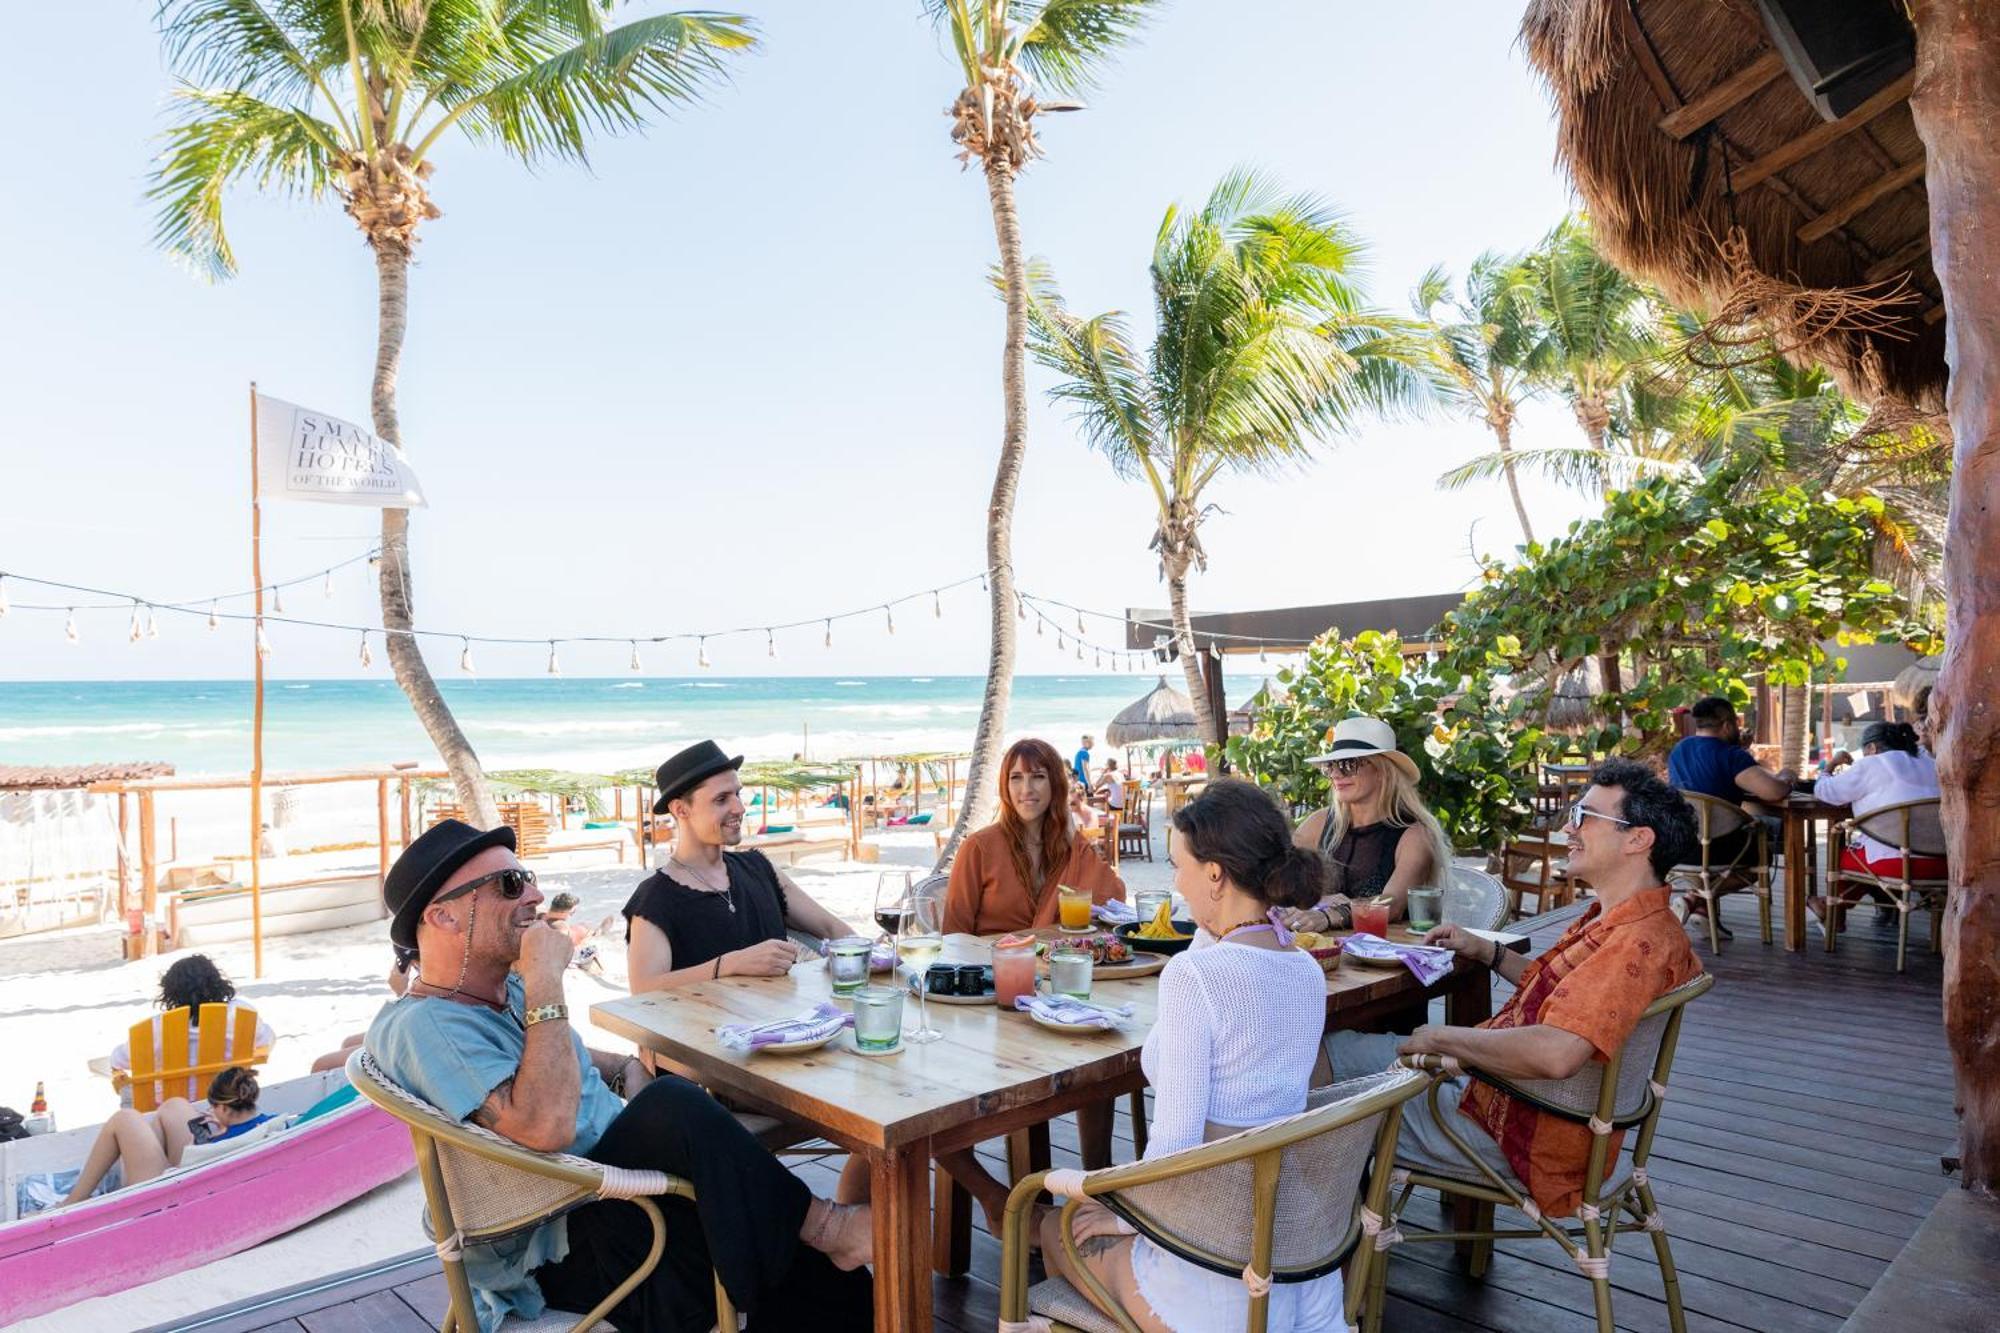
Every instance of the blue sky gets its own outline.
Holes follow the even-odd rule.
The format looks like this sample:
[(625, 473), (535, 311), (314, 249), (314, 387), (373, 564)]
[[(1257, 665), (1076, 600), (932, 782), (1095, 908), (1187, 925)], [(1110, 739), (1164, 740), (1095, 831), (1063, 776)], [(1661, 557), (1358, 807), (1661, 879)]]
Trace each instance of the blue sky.
[[(412, 287), (400, 409), (407, 443), (433, 504), (415, 518), (418, 623), (499, 634), (645, 634), (801, 618), (874, 602), (976, 571), (999, 428), (1000, 306), (983, 283), (994, 245), (982, 180), (957, 168), (946, 133), (954, 70), (912, 0), (841, 3), (748, 4), (764, 39), (723, 90), (637, 137), (601, 142), (589, 167), (523, 167), (467, 140), (442, 145)], [(12, 188), (0, 196), (0, 463), (0, 569), (172, 599), (248, 586), (245, 384), (364, 423), (376, 321), (372, 261), (339, 208), (234, 195), (227, 205), (241, 276), (210, 286), (152, 249), (144, 181), (169, 86), (147, 0), (100, 0), (16, 14), (16, 61), (0, 103), (14, 124)], [(1027, 249), (1049, 259), (1078, 310), (1125, 309), (1147, 328), (1145, 261), (1164, 207), (1198, 199), (1233, 165), (1251, 163), (1335, 203), (1371, 247), (1373, 297), (1400, 310), (1423, 268), (1530, 243), (1568, 208), (1546, 105), (1514, 45), (1519, 6), (1464, 0), (1376, 6), (1308, 0), (1176, 0), (1079, 114), (1052, 119), (1018, 196)], [(1439, 420), (1364, 425), (1291, 476), (1218, 481), (1198, 610), (1359, 599), (1455, 589), (1471, 577), (1470, 549), (1507, 550), (1517, 535), (1501, 488), (1438, 493), (1436, 474), (1489, 444), (1476, 423)], [(1164, 601), (1149, 552), (1150, 498), (1085, 449), (1033, 370), (1031, 440), (1016, 525), (1016, 566), (1026, 589), (1108, 609)], [(0, 679), (247, 675), (249, 633), (167, 618), (159, 639), (127, 644), (123, 612), (79, 616), (82, 643), (64, 642), (61, 613), (0, 618)], [(986, 648), (977, 587), (882, 632), (879, 617), (838, 629), (832, 653), (813, 630), (782, 637), (775, 665), (760, 636), (708, 645), (716, 672), (980, 672)], [(287, 504), (266, 508), (266, 579), (331, 565), (372, 541), (373, 512)], [(353, 635), (279, 628), (271, 670), (300, 677), (358, 673)], [(288, 611), (372, 624), (373, 591), (359, 572), (287, 600)], [(1526, 414), (1520, 444), (1567, 442), (1575, 428), (1558, 405)], [(1531, 485), (1530, 512), (1549, 531), (1584, 511), (1578, 498)], [(623, 646), (564, 652), (569, 673), (622, 673)], [(487, 675), (538, 673), (545, 651), (486, 649)], [(1074, 662), (1030, 636), (1020, 669), (1055, 672)], [(649, 649), (649, 670), (691, 671), (692, 647)], [(433, 667), (451, 671), (457, 646), (433, 645)], [(10, 582), (15, 604), (45, 598)]]

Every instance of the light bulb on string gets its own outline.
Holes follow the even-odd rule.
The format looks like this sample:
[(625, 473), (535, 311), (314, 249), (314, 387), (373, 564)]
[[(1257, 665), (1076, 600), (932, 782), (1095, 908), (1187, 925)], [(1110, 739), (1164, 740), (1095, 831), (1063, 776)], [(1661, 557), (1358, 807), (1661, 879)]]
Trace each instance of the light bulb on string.
[(330, 600), (334, 594), (333, 571), (329, 569), (325, 572), (323, 586), (323, 595)]
[(825, 622), (824, 647), (829, 650), (832, 646), (831, 621), (829, 617)]
[(983, 570), (979, 576), (979, 580), (982, 592), (989, 591), (986, 575)]
[(145, 632), (148, 639), (158, 639), (159, 635), (158, 623), (154, 608), (149, 604), (146, 609), (146, 628)]
[(698, 643), (698, 655), (697, 664), (699, 668), (708, 669), (711, 664), (705, 649), (706, 636), (700, 636)]
[(1086, 628), (1081, 610), (1077, 611), (1077, 620), (1076, 622), (1077, 632), (1080, 636), (1086, 632)]
[(372, 665), (372, 656), (367, 635), (365, 631), (360, 635), (359, 658), (360, 664), (363, 669), (369, 669)]
[(1058, 633), (1058, 641), (1057, 646), (1058, 652), (1062, 652), (1066, 650), (1066, 644), (1064, 635), (1060, 630)]
[(550, 675), (559, 677), (562, 673), (558, 659), (555, 643), (552, 639), (549, 643), (550, 650), (546, 673)]
[(78, 630), (74, 615), (74, 608), (69, 608), (65, 629), (65, 638), (72, 644), (80, 642)]
[(630, 642), (630, 656), (628, 670), (633, 673), (640, 673), (643, 669), (638, 649), (635, 640)]
[(941, 595), (939, 590), (933, 590), (934, 606), (934, 618), (938, 619), (942, 619)]
[(379, 551), (374, 554), (371, 554), (367, 562), (371, 572), (379, 572), (382, 562), (381, 555)]
[(207, 626), (209, 630), (214, 631), (219, 627), (219, 618), (216, 604), (212, 601), (210, 611), (208, 617)]
[(1261, 665), (1267, 662), (1264, 645), (1260, 644), (1258, 655), (1258, 660)]
[(261, 618), (257, 624), (255, 639), (256, 652), (259, 659), (264, 660), (269, 658), (272, 650), (270, 642), (267, 637)]
[(1036, 622), (1036, 635), (1039, 637), (1043, 636), (1046, 619), (1037, 615)]
[(475, 675), (476, 671), (473, 660), (469, 639), (462, 638), (462, 650), (459, 665), (461, 672), (470, 675)]
[(767, 628), (767, 657), (774, 660), (779, 656), (775, 644), (775, 636), (773, 630)]
[(272, 596), (272, 604), (271, 609), (273, 614), (280, 616), (285, 615), (280, 588), (274, 584), (270, 589)]
[(132, 606), (128, 635), (129, 641), (135, 643), (139, 641), (143, 634), (141, 617), (140, 604), (135, 600)]
[(885, 612), (886, 627), (887, 631), (890, 635), (894, 635), (895, 631), (895, 627), (892, 608), (886, 603), (883, 608)]
[(1101, 669), (1103, 664), (1101, 652), (1093, 650), (1093, 666), (1097, 669)]
[(8, 600), (4, 585), (4, 577), (0, 577), (0, 617), (4, 617), (8, 613), (9, 607)]
[(1018, 592), (1016, 595), (1017, 609), (1017, 618), (1024, 620), (1027, 618), (1027, 613), (1025, 600)]
[(1076, 645), (1075, 652), (1076, 659), (1080, 664), (1083, 660), (1083, 648), (1080, 642)]

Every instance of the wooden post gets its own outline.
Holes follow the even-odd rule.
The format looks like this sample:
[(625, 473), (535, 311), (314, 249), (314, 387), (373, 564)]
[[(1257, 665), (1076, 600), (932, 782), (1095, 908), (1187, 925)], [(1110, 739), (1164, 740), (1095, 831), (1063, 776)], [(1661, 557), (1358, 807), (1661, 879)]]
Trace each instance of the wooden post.
[(377, 779), (378, 851), (379, 872), (384, 885), (390, 868), (388, 800), (388, 778)]
[(128, 851), (129, 825), (129, 804), (128, 793), (121, 791), (117, 795), (118, 815), (117, 880), (118, 890), (118, 911), (121, 928), (131, 908), (130, 865)]
[(2000, 48), (1991, 35), (2000, 27), (2000, 0), (1914, 0), (1917, 53), (1912, 113), (1926, 152), (1932, 260), (1945, 301), (1949, 410), (1955, 453), (1946, 544), (1947, 648), (1929, 712), (1938, 758), (1951, 884), (1945, 922), (1944, 1015), (1956, 1069), (1964, 1185), (1986, 1195), (2000, 1192)]
[(154, 794), (149, 790), (142, 790), (139, 794), (140, 843), (140, 878), (142, 922), (138, 956), (153, 956), (157, 951), (157, 877), (155, 807)]
[(399, 777), (400, 829), (400, 847), (407, 849), (413, 837), (413, 820), (411, 783), (407, 776)]
[(252, 381), (249, 394), (250, 422), (250, 459), (251, 557), (255, 603), (253, 741), (250, 791), (251, 893), (253, 940), (253, 977), (262, 977), (261, 859), (264, 691), (263, 613), (264, 603), (261, 569), (261, 507), (259, 497), (259, 474), (256, 387)]

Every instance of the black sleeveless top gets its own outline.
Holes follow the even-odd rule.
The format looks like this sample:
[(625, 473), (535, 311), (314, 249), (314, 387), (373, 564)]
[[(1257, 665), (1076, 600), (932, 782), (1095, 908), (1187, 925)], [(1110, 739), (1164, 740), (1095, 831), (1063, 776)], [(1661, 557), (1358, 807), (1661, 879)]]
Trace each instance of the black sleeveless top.
[(754, 851), (725, 853), (721, 859), (728, 873), (728, 894), (691, 889), (658, 870), (640, 883), (622, 911), (627, 919), (627, 944), (631, 938), (631, 918), (643, 918), (659, 928), (668, 938), (674, 970), (706, 963), (722, 955), (767, 939), (786, 938), (785, 897), (774, 866), (763, 853)]
[(1320, 838), (1320, 852), (1327, 858), (1331, 892), (1357, 899), (1377, 897), (1386, 887), (1394, 872), (1396, 847), (1406, 829), (1384, 821), (1364, 826), (1350, 827), (1335, 845), (1332, 840), (1333, 822), (1329, 814)]

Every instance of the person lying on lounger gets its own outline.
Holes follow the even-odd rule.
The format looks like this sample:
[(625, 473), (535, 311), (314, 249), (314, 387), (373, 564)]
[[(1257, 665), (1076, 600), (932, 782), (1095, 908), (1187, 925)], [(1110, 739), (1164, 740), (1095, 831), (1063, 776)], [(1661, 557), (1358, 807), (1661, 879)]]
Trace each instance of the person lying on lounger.
[(206, 1106), (201, 1108), (181, 1097), (168, 1098), (151, 1114), (122, 1107), (104, 1124), (73, 1187), (60, 1206), (67, 1206), (91, 1197), (113, 1166), (122, 1166), (124, 1187), (151, 1180), (180, 1165), (186, 1149), (192, 1145), (219, 1142), (241, 1135), (273, 1117), (258, 1112), (259, 1085), (253, 1070), (238, 1066), (219, 1071), (208, 1088)]

